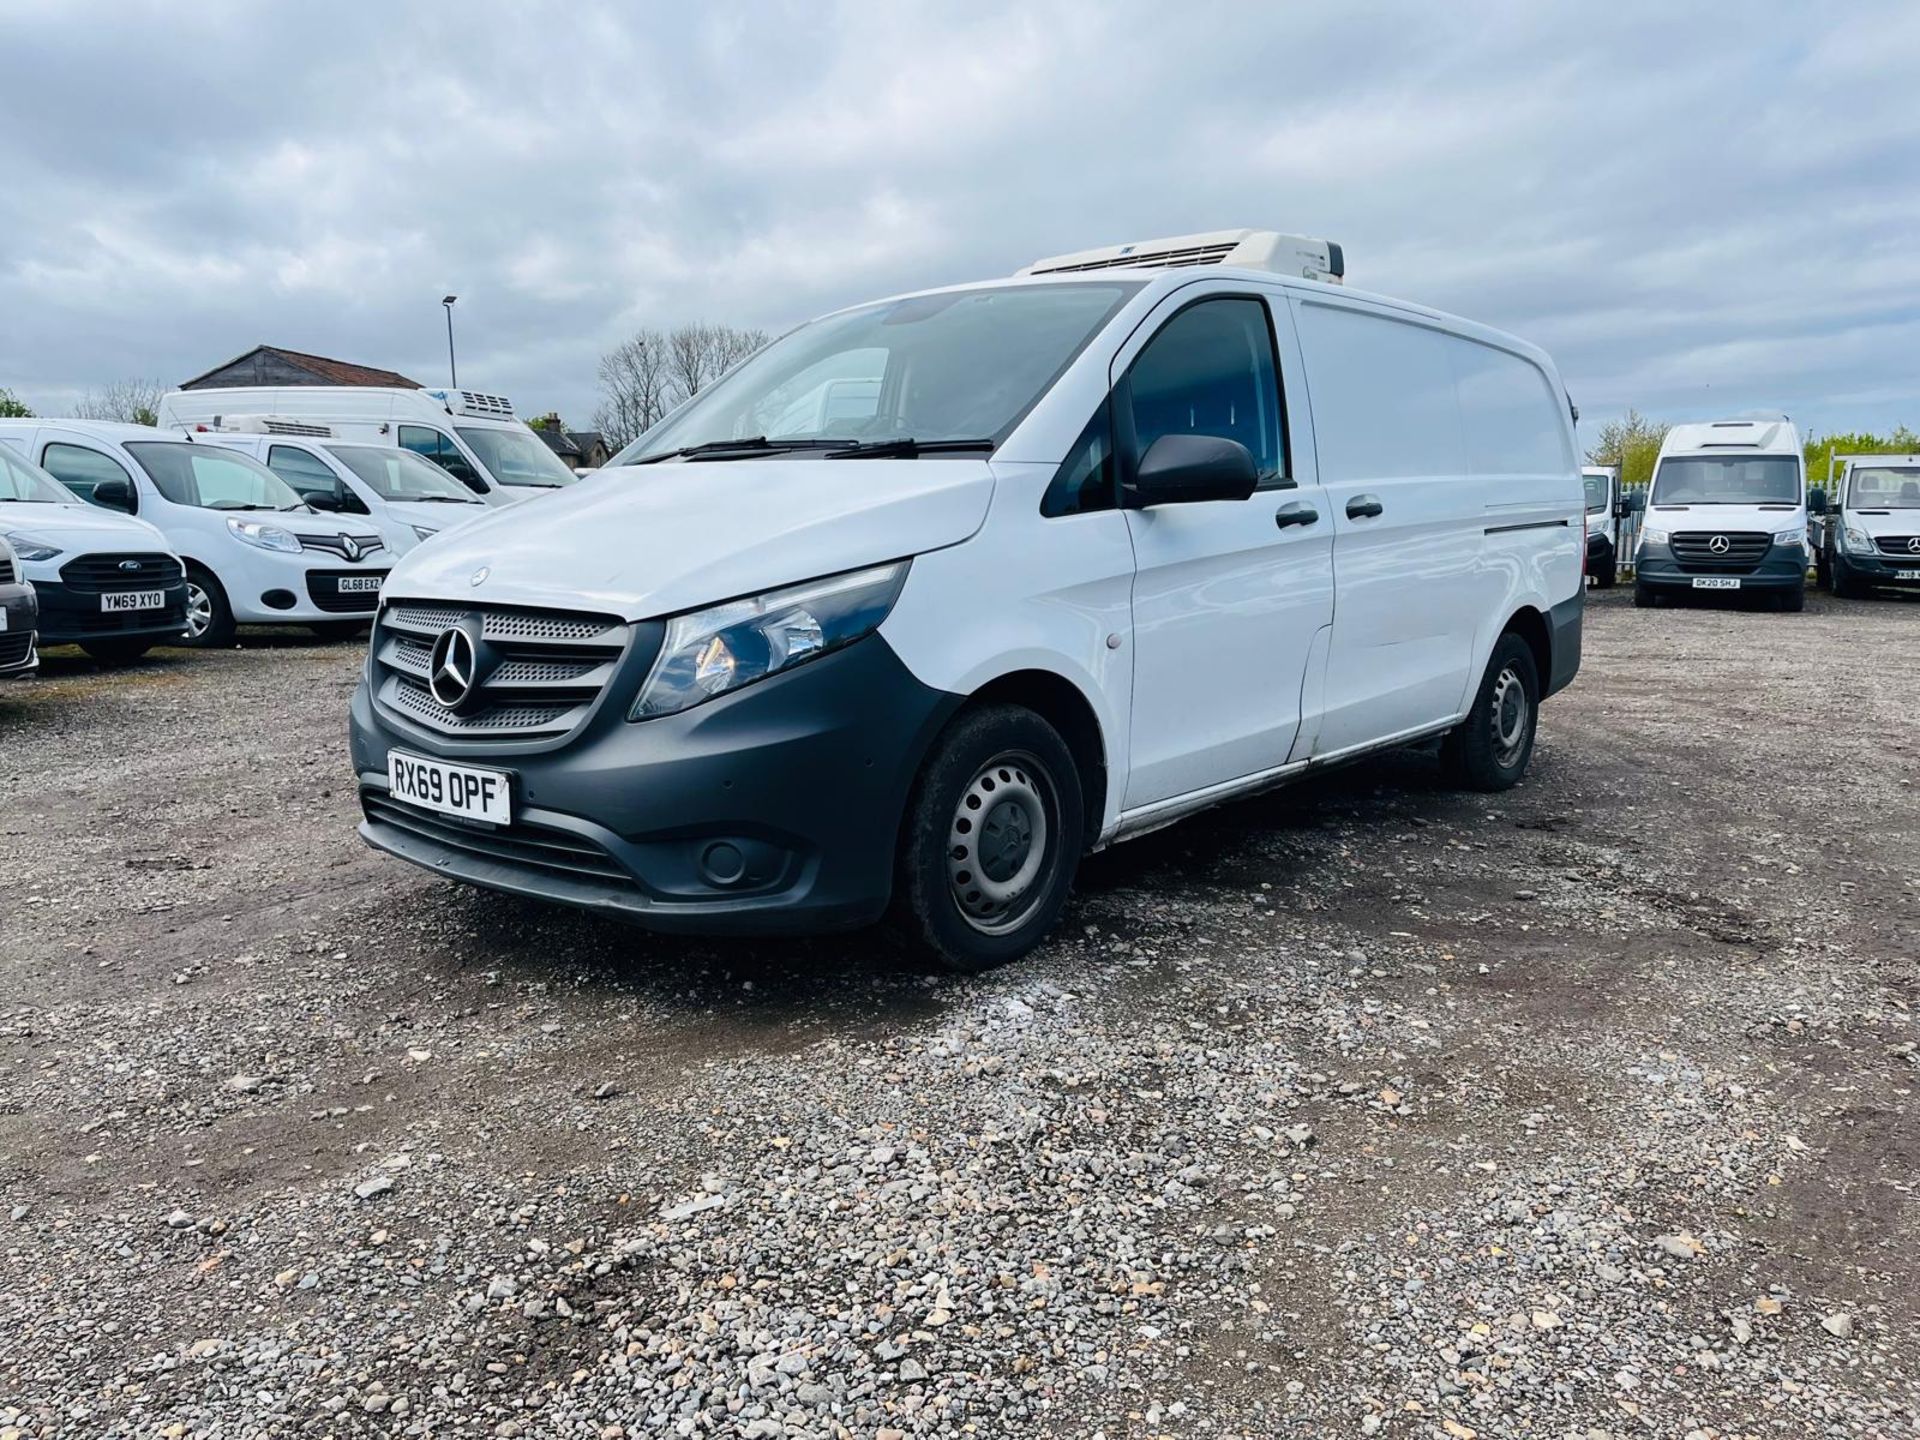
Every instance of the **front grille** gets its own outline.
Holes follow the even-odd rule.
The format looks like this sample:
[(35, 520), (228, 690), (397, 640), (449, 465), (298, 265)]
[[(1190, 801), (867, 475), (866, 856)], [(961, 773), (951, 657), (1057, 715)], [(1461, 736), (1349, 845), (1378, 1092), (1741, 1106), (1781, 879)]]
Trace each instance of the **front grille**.
[(1882, 553), (1900, 559), (1906, 559), (1920, 565), (1920, 536), (1877, 536), (1876, 544)]
[(95, 594), (126, 590), (165, 588), (179, 583), (184, 578), (181, 563), (169, 555), (154, 553), (101, 553), (83, 555), (67, 563), (60, 571), (62, 583), (77, 593)]
[[(384, 543), (378, 535), (355, 535), (351, 537), (336, 534), (330, 535), (303, 534), (298, 537), (303, 549), (320, 551), (337, 555), (344, 559), (357, 560), (373, 553), (380, 549)], [(355, 550), (349, 552), (348, 541), (349, 537), (355, 544)]]
[(306, 585), (309, 598), (316, 607), (329, 613), (368, 615), (377, 609), (380, 597), (378, 591), (343, 592), (338, 586), (342, 579), (372, 577), (384, 580), (387, 570), (357, 570), (347, 571), (317, 570), (307, 572)]
[[(617, 617), (489, 605), (471, 607), (405, 600), (388, 603), (381, 610), (372, 647), (376, 696), (383, 707), (423, 727), (461, 738), (549, 738), (569, 733), (586, 718), (610, 682), (628, 643), (631, 628)], [(471, 617), (479, 619), (481, 639), (474, 690), (459, 710), (448, 709), (427, 688), (433, 649), (441, 635)]]
[(5, 554), (0, 554), (0, 584), (14, 584), (17, 580), (14, 564), (11, 557)]
[(505, 826), (479, 826), (399, 804), (379, 790), (362, 789), (362, 810), (369, 822), (393, 828), (438, 845), (495, 862), (579, 881), (610, 883), (635, 889), (634, 879), (600, 846), (567, 832), (517, 821)]
[(10, 668), (23, 662), (28, 656), (35, 633), (27, 630), (0, 632), (0, 668)]
[[(1701, 531), (1697, 532), (1675, 532), (1671, 538), (1672, 553), (1680, 569), (1692, 573), (1734, 575), (1751, 573), (1767, 555), (1772, 545), (1772, 535), (1762, 532)], [(1716, 540), (1725, 540), (1724, 551), (1716, 548)]]

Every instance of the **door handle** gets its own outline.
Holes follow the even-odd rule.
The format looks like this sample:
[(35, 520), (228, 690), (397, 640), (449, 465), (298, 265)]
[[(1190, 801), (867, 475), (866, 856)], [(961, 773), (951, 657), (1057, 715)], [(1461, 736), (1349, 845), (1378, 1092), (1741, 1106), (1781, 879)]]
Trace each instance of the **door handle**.
[(1318, 510), (1299, 502), (1291, 502), (1281, 506), (1276, 512), (1275, 517), (1276, 526), (1281, 529), (1314, 524), (1318, 519)]
[(1345, 512), (1349, 519), (1378, 517), (1383, 513), (1384, 507), (1376, 495), (1362, 494), (1352, 498), (1346, 503)]

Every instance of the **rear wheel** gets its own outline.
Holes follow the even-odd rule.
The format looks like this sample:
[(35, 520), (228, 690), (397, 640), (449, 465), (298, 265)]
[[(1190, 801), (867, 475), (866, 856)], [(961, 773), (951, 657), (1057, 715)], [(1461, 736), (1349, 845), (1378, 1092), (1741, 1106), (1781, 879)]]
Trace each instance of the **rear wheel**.
[(1023, 956), (1046, 936), (1065, 905), (1082, 848), (1084, 821), (1082, 786), (1071, 753), (1055, 729), (1038, 714), (1017, 705), (990, 705), (963, 713), (938, 740), (917, 781), (909, 803), (899, 856), (896, 898), (900, 927), (914, 944), (943, 967), (966, 974), (985, 970)]
[(1825, 590), (1831, 589), (1833, 582), (1831, 562), (1827, 552), (1823, 549), (1816, 554), (1815, 565), (1815, 582), (1818, 588)]
[(187, 604), (184, 645), (194, 648), (211, 648), (232, 644), (235, 630), (235, 621), (223, 588), (211, 573), (200, 567), (189, 565), (186, 571)]
[(1618, 573), (1617, 556), (1610, 545), (1601, 557), (1593, 574), (1596, 588), (1605, 589), (1614, 588), (1617, 583)]
[(1508, 632), (1496, 643), (1474, 703), (1465, 720), (1444, 738), (1441, 753), (1442, 763), (1455, 782), (1465, 787), (1488, 792), (1509, 789), (1523, 778), (1534, 746), (1540, 690), (1538, 672), (1531, 649), (1521, 637)]
[(80, 642), (82, 650), (102, 666), (124, 666), (138, 661), (157, 643), (153, 638), (143, 638), (97, 639)]
[(365, 620), (314, 622), (307, 627), (314, 635), (325, 641), (340, 642), (353, 639), (366, 632), (370, 621)]

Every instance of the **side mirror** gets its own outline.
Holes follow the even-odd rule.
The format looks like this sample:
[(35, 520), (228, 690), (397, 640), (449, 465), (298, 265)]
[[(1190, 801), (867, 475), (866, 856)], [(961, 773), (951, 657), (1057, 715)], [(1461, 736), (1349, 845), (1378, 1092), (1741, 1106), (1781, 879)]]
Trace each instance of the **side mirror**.
[(1807, 510), (1810, 515), (1826, 515), (1829, 510), (1829, 503), (1827, 493), (1823, 488), (1815, 487), (1808, 491), (1807, 498)]
[(1642, 490), (1635, 490), (1623, 495), (1621, 503), (1621, 513), (1623, 517), (1643, 512), (1646, 504), (1646, 492)]
[(331, 492), (315, 490), (302, 492), (302, 498), (309, 507), (317, 511), (336, 513), (341, 509), (339, 497)]
[(129, 483), (123, 480), (106, 480), (98, 483), (92, 488), (91, 497), (94, 503), (104, 507), (133, 513), (135, 505), (133, 492)]
[(1135, 507), (1217, 500), (1245, 500), (1253, 494), (1258, 484), (1258, 469), (1248, 448), (1235, 441), (1208, 435), (1172, 433), (1155, 440), (1141, 459), (1130, 499)]

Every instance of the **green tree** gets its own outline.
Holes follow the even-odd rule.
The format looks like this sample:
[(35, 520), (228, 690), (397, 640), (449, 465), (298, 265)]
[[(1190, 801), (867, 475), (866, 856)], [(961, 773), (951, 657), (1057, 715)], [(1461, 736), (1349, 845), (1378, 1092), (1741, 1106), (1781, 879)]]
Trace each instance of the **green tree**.
[[(1803, 443), (1808, 485), (1827, 486), (1833, 456), (1873, 454), (1920, 454), (1920, 436), (1907, 426), (1899, 424), (1885, 437), (1866, 432), (1843, 432), (1809, 438)], [(1832, 468), (1833, 478), (1838, 479), (1838, 468)]]
[(8, 389), (0, 388), (0, 418), (33, 418), (33, 412)]
[(1654, 466), (1670, 425), (1652, 420), (1631, 409), (1624, 416), (1603, 426), (1595, 443), (1587, 452), (1588, 462), (1594, 465), (1618, 468), (1623, 486), (1644, 486), (1650, 482)]

